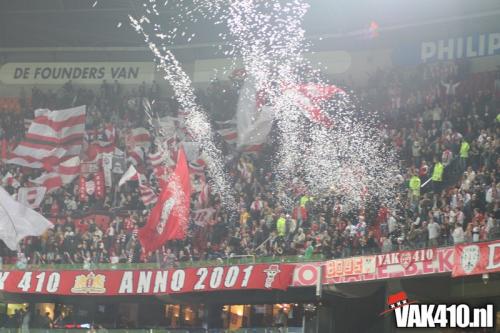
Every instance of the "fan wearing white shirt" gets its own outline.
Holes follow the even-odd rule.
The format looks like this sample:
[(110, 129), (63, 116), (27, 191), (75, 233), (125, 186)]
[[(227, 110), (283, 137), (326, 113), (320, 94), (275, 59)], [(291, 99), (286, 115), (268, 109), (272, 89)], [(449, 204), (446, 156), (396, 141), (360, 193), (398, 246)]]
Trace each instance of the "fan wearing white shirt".
[(437, 247), (438, 245), (438, 240), (440, 232), (440, 227), (438, 223), (437, 223), (433, 220), (431, 220), (427, 226), (428, 232), (429, 243), (429, 247)]
[(457, 223), (455, 226), (455, 228), (453, 231), (452, 235), (454, 243), (454, 244), (463, 243), (465, 240), (465, 234), (463, 229), (462, 226)]

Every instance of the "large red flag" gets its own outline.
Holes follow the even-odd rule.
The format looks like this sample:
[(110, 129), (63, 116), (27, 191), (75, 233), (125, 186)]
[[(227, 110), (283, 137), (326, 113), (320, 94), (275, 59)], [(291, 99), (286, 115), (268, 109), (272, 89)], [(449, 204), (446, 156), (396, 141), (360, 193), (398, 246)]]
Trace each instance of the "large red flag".
[(152, 210), (144, 227), (139, 230), (139, 239), (145, 252), (153, 251), (164, 245), (167, 241), (185, 238), (189, 220), (190, 196), (191, 192), (188, 165), (184, 150), (180, 149), (178, 153), (176, 169), (166, 184), (161, 193), (155, 206)]

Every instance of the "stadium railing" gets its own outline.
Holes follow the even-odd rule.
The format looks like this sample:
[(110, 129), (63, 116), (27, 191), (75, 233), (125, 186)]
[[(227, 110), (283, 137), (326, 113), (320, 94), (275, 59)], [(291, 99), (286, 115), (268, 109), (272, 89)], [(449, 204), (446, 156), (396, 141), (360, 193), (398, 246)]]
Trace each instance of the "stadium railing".
[(93, 270), (97, 269), (106, 270), (129, 270), (133, 269), (137, 270), (146, 269), (171, 268), (207, 267), (212, 266), (229, 265), (248, 264), (271, 263), (289, 263), (312, 262), (326, 260), (322, 254), (315, 254), (308, 258), (304, 256), (257, 257), (252, 256), (237, 257), (222, 259), (199, 261), (178, 262), (174, 265), (167, 265), (160, 263), (116, 263), (118, 264), (104, 263), (76, 264), (42, 264), (38, 265), (32, 264), (25, 265), (13, 264), (5, 264), (1, 266), (1, 270), (18, 270), (22, 269), (29, 270), (37, 269), (50, 270)]

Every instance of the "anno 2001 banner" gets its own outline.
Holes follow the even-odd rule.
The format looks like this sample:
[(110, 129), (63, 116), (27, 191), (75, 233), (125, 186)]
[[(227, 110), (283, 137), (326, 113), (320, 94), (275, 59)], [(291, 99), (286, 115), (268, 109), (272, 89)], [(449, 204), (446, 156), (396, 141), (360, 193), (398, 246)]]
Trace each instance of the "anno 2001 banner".
[(58, 295), (91, 295), (104, 296), (127, 295), (152, 295), (229, 290), (271, 290), (275, 289), (286, 290), (291, 283), (294, 266), (285, 264), (257, 264), (253, 265), (243, 265), (157, 270), (99, 270), (91, 271), (87, 270), (57, 271), (6, 271), (0, 272), (0, 291), (11, 293), (49, 294)]

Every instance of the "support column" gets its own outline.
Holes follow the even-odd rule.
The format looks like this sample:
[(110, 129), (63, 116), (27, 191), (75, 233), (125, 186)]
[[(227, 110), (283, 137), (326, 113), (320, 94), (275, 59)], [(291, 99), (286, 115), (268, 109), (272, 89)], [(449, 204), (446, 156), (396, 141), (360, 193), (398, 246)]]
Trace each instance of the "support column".
[(223, 327), (222, 312), (222, 307), (224, 306), (217, 304), (209, 304), (211, 305), (206, 305), (205, 311), (204, 326), (203, 324), (204, 328), (205, 326), (209, 329), (219, 329)]

